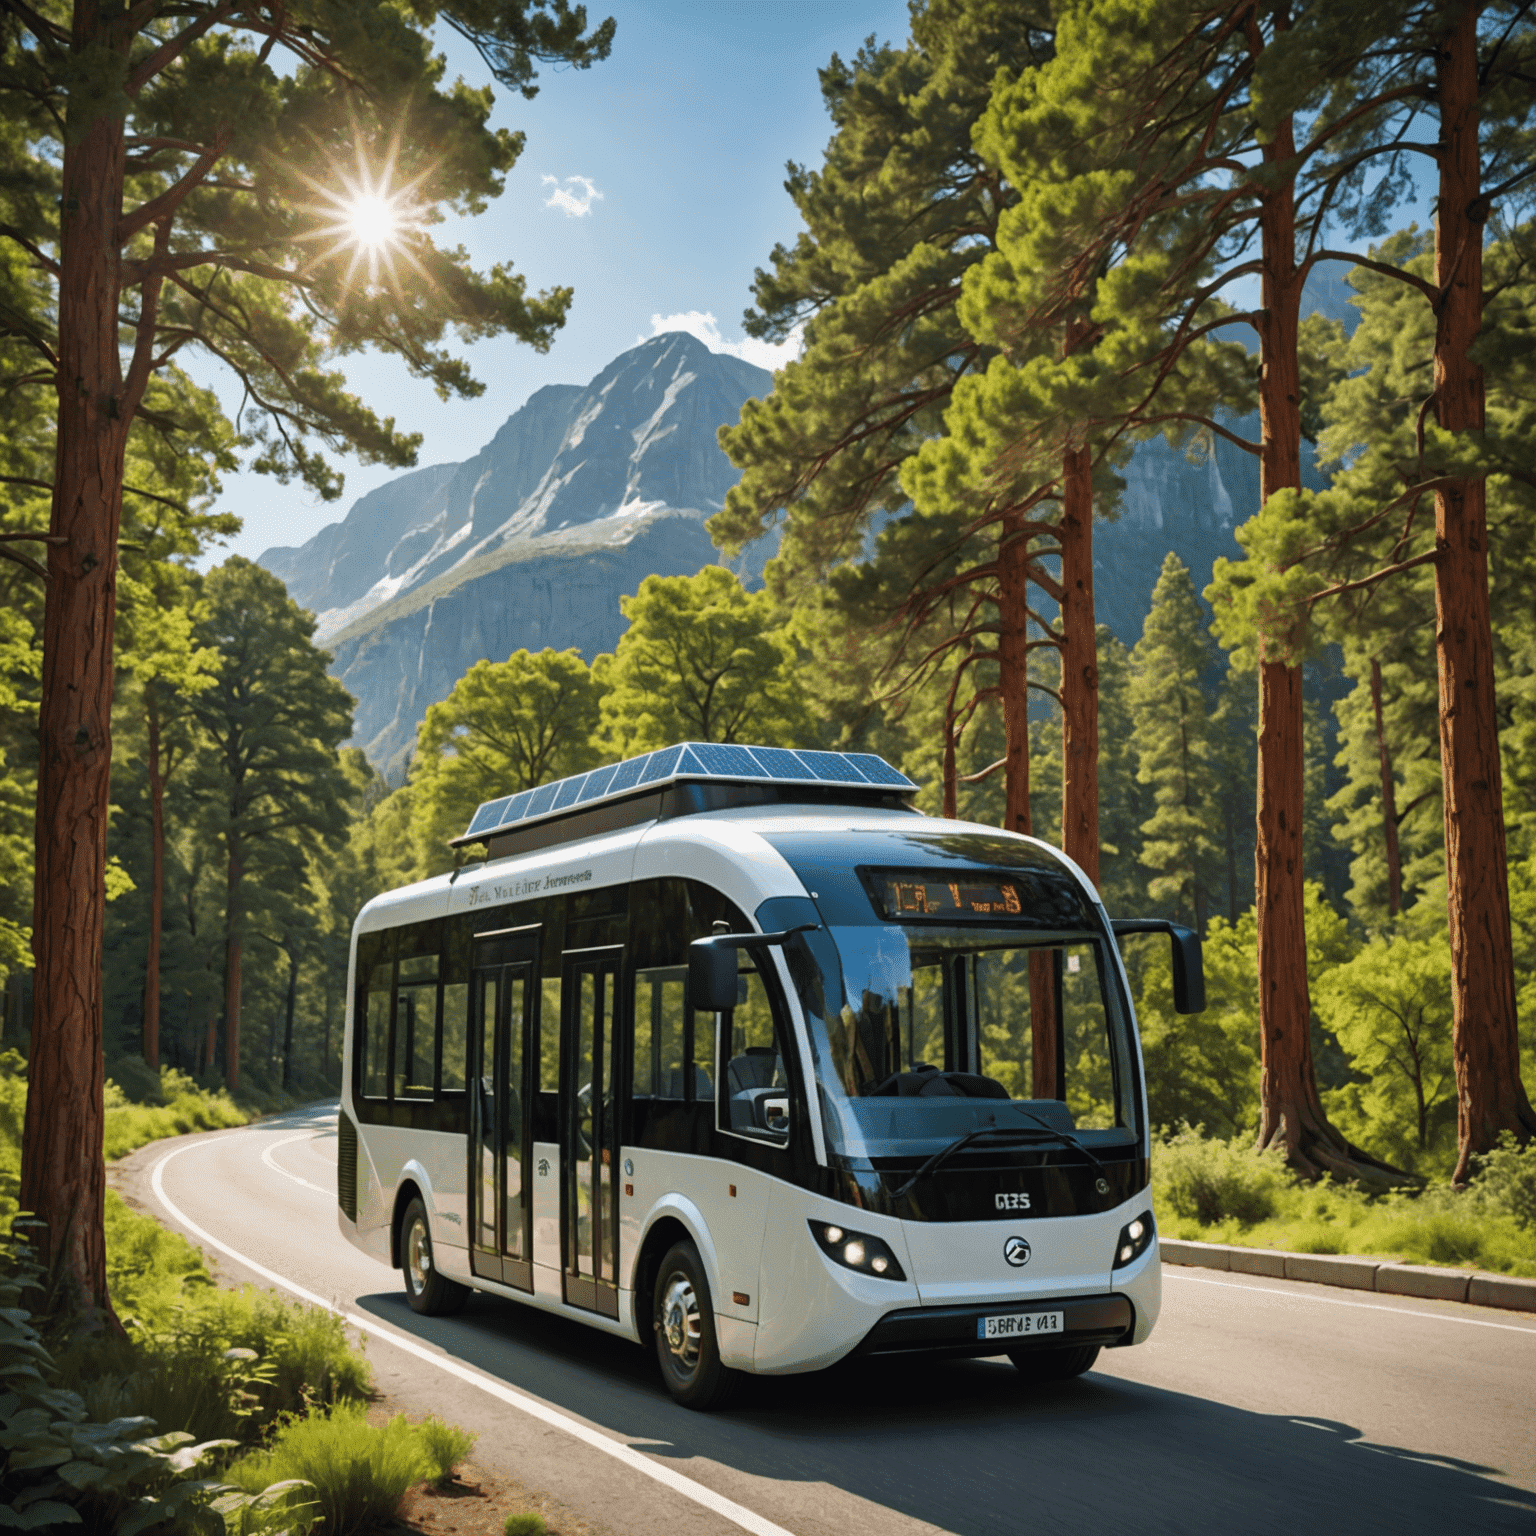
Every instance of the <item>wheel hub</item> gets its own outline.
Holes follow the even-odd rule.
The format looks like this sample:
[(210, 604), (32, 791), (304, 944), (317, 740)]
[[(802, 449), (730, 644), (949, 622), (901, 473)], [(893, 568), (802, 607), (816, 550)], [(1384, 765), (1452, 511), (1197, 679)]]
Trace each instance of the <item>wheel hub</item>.
[(665, 1285), (660, 1309), (660, 1324), (669, 1351), (681, 1365), (690, 1370), (697, 1364), (699, 1356), (700, 1318), (697, 1296), (691, 1283), (685, 1275), (675, 1273)]
[(430, 1277), (432, 1265), (429, 1239), (424, 1222), (418, 1220), (412, 1224), (407, 1241), (407, 1265), (413, 1287), (418, 1293), (424, 1289)]

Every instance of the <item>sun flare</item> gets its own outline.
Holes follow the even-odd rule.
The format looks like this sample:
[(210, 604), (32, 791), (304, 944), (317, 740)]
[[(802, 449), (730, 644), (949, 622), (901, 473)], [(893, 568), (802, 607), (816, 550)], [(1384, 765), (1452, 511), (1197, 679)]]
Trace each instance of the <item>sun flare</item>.
[(358, 245), (373, 251), (379, 251), (393, 244), (403, 234), (406, 222), (395, 200), (371, 191), (357, 196), (342, 207), (343, 220), (351, 239)]

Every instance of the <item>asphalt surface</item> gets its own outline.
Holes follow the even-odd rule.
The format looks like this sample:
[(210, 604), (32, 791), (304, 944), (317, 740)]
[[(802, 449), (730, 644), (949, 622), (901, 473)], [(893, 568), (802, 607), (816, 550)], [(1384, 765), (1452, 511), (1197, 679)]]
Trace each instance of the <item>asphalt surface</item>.
[(478, 1293), (457, 1318), (423, 1319), (409, 1311), (397, 1273), (363, 1256), (336, 1226), (334, 1105), (272, 1118), (255, 1127), (156, 1144), (113, 1166), (113, 1184), (202, 1245), (225, 1279), (288, 1286), (337, 1308), (363, 1332), (380, 1389), (414, 1415), (435, 1412), (479, 1432), (476, 1461), (542, 1490), (610, 1536), (852, 1535), (943, 1531), (965, 1536), (1091, 1531), (1267, 1533), (1536, 1530), (1536, 1316), (1165, 1267), (1163, 1316), (1148, 1344), (1101, 1354), (1095, 1370), (1073, 1383), (1028, 1387), (1006, 1360), (916, 1364), (866, 1361), (807, 1376), (756, 1380), (737, 1407), (709, 1416), (673, 1406), (646, 1351), (568, 1321)]

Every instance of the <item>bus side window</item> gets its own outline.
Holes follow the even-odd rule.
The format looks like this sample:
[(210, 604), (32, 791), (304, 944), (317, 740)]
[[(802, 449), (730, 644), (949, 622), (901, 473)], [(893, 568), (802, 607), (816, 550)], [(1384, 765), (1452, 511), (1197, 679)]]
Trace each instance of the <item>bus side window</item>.
[(361, 1089), (364, 1096), (382, 1099), (387, 1097), (389, 1084), (389, 1030), (393, 975), (393, 962), (386, 962), (374, 968), (368, 983), (361, 1069)]
[(443, 986), (440, 1089), (445, 1092), (461, 1092), (466, 1088), (468, 990), (467, 983), (450, 983)]
[(554, 1093), (558, 1090), (559, 1078), (562, 984), (561, 976), (557, 974), (543, 976), (539, 1030), (539, 1062), (537, 1087), (541, 1091)]
[(636, 972), (634, 1009), (635, 1033), (633, 1078), (635, 1095), (672, 1100), (685, 1099), (687, 1078), (684, 1006), (685, 971), (680, 968), (653, 969)]
[(776, 1018), (762, 976), (743, 953), (738, 974), (738, 1003), (728, 1018), (729, 1054), (725, 1074), (721, 1129), (785, 1142), (789, 1131), (789, 1088)]
[(438, 1018), (437, 959), (435, 955), (400, 959), (398, 963), (394, 1055), (395, 1097), (429, 1098), (433, 1096)]

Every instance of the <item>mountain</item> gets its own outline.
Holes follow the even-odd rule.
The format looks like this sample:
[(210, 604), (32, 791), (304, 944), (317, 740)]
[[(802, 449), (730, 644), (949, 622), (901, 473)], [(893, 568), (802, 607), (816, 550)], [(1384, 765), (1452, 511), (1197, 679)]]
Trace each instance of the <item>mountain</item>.
[[(300, 548), (270, 548), (259, 558), (318, 619), (316, 639), (334, 652), (333, 671), (358, 699), (354, 740), (393, 783), (401, 781), (420, 718), (477, 660), (504, 658), (520, 647), (577, 647), (588, 659), (613, 648), (626, 625), (617, 605), (647, 574), (690, 574), (720, 559), (703, 526), (738, 477), (715, 440), (719, 425), (737, 420), (744, 401), (772, 388), (769, 372), (711, 350), (687, 333), (666, 333), (621, 354), (586, 386), (554, 385), (535, 392), (472, 460), (408, 472), (365, 496)], [(1095, 527), (1097, 615), (1129, 646), (1139, 638), (1161, 561), (1172, 548), (1204, 588), (1216, 558), (1239, 554), (1233, 531), (1259, 507), (1258, 459), (1219, 437), (1206, 455), (1192, 458), (1158, 440), (1139, 445), (1125, 469), (1118, 518)], [(1306, 303), (1352, 326), (1357, 316), (1342, 276), (1313, 274)], [(747, 580), (757, 576), (777, 540), (769, 538), (733, 565)], [(1227, 422), (1241, 437), (1257, 438), (1256, 420)], [(1305, 482), (1320, 485), (1304, 443)]]
[(688, 334), (668, 332), (623, 353), (586, 386), (556, 385), (538, 390), (470, 461), (415, 470), (359, 499), (341, 522), (324, 528), (301, 548), (269, 548), (259, 562), (285, 581), (294, 599), (317, 613), (316, 639), (334, 652), (333, 671), (359, 701), (354, 741), (392, 781), (399, 782), (421, 716), (477, 659), (503, 659), (518, 647), (577, 647), (589, 658), (614, 646), (625, 626), (617, 602), (648, 574), (690, 574), (719, 558), (703, 527), (738, 476), (714, 439), (719, 424), (737, 419), (744, 401), (772, 387), (768, 371), (712, 351)]

